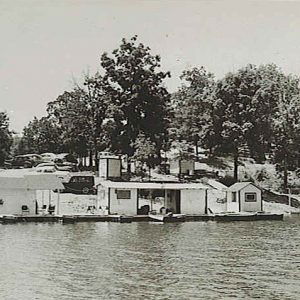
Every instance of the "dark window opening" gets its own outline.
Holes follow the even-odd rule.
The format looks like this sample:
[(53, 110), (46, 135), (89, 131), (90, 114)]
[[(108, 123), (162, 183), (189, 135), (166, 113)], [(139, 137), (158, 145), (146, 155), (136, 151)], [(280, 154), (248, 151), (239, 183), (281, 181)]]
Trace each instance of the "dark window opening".
[(255, 193), (245, 193), (245, 202), (256, 202), (257, 200), (257, 194)]
[(117, 198), (118, 199), (130, 199), (131, 197), (131, 191), (129, 190), (116, 190)]
[(237, 192), (233, 192), (232, 195), (232, 202), (236, 202), (237, 200)]

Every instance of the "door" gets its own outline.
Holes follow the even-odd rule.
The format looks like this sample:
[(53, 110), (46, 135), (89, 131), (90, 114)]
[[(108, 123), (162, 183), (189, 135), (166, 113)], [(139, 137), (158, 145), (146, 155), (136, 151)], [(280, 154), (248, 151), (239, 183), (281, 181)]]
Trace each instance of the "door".
[(180, 194), (181, 196), (181, 192), (182, 191), (178, 190), (173, 191), (175, 192), (175, 202), (176, 212), (174, 213), (180, 214), (181, 212), (181, 199)]

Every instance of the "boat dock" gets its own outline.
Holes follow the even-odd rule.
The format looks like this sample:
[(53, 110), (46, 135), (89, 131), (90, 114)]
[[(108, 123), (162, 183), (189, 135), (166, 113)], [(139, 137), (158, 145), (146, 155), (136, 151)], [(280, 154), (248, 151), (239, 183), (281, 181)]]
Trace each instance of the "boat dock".
[[(15, 223), (30, 222), (60, 222), (63, 224), (71, 224), (79, 222), (117, 222), (121, 223), (142, 222), (152, 222), (153, 220), (147, 215), (126, 216), (122, 215), (65, 215), (61, 216), (49, 215), (37, 215), (31, 216), (10, 215), (8, 216), (0, 216), (0, 223), (5, 224)], [(176, 218), (168, 217), (167, 223), (180, 221), (181, 222), (209, 221), (225, 222), (244, 221), (278, 220), (283, 220), (283, 214), (256, 213), (254, 214), (225, 214), (205, 215), (207, 214), (199, 215), (185, 215), (184, 218)]]

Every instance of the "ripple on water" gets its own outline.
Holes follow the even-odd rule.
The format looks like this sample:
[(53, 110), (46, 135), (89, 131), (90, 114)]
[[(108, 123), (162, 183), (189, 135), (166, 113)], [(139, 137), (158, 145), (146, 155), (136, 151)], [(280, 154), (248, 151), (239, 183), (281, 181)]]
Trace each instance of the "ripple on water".
[(30, 224), (0, 225), (0, 249), (2, 254), (0, 258), (1, 277), (0, 288), (0, 299), (16, 300), (35, 299), (193, 299), (298, 299), (300, 292), (300, 233), (300, 218), (279, 222), (251, 222), (225, 223), (203, 222), (161, 225), (145, 223), (122, 224), (112, 223), (82, 223), (65, 225), (57, 224)]

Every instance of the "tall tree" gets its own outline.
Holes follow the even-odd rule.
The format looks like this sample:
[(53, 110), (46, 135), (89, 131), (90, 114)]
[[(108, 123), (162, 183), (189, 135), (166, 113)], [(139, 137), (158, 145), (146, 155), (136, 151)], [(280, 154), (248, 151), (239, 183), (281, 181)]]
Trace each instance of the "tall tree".
[(19, 154), (32, 153), (40, 153), (49, 152), (58, 153), (64, 150), (64, 146), (63, 141), (60, 129), (57, 125), (54, 120), (47, 117), (43, 117), (39, 119), (35, 117), (32, 121), (30, 121), (28, 125), (24, 127), (22, 136), (19, 142), (17, 151)]
[(236, 181), (238, 178), (238, 162), (241, 150), (247, 143), (249, 137), (253, 131), (255, 126), (256, 114), (255, 116), (256, 108), (254, 100), (256, 92), (259, 88), (257, 77), (256, 67), (252, 65), (248, 65), (247, 67), (239, 70), (235, 73), (229, 73), (221, 80), (217, 82), (214, 95), (215, 99), (213, 105), (213, 118), (212, 129), (215, 133), (213, 136), (216, 149), (222, 152), (227, 152), (232, 154), (234, 158), (234, 177)]
[(114, 120), (115, 130), (118, 134), (113, 141), (115, 148), (120, 148), (121, 152), (131, 157), (134, 153), (135, 149), (134, 144), (139, 134), (143, 134), (147, 140), (149, 138), (155, 145), (157, 156), (160, 157), (160, 151), (163, 147), (166, 136), (167, 122), (167, 105), (169, 101), (169, 93), (163, 85), (163, 80), (171, 74), (168, 72), (157, 71), (160, 65), (160, 57), (151, 55), (150, 48), (145, 46), (141, 43), (137, 44), (137, 36), (133, 36), (130, 40), (123, 39), (119, 48), (114, 50), (111, 57), (105, 52), (101, 58), (101, 65), (105, 71), (103, 78), (104, 88), (111, 101), (110, 112), (110, 117)]
[(4, 112), (0, 112), (0, 165), (3, 165), (5, 159), (9, 156), (10, 150), (12, 143), (12, 133), (9, 129), (9, 119), (6, 113)]
[(198, 146), (200, 141), (202, 142), (202, 146), (207, 135), (211, 119), (210, 120), (211, 112), (211, 94), (215, 83), (213, 74), (208, 72), (202, 67), (200, 68), (194, 68), (191, 70), (184, 71), (180, 78), (186, 82), (177, 92), (172, 95), (172, 105), (174, 109), (173, 114), (172, 123), (170, 127), (171, 129), (171, 134), (176, 141), (186, 141), (195, 146), (196, 151), (196, 155), (198, 155)]
[(286, 192), (288, 185), (288, 170), (294, 170), (298, 165), (300, 150), (299, 152), (300, 134), (300, 101), (299, 78), (288, 76), (281, 81), (281, 91), (278, 98), (277, 111), (273, 114), (272, 127), (272, 136), (274, 160), (277, 164), (277, 170), (283, 173), (283, 187)]
[(70, 151), (82, 156), (86, 156), (88, 150), (91, 155), (94, 154), (97, 158), (97, 151), (106, 149), (109, 142), (106, 137), (104, 128), (106, 123), (108, 102), (106, 97), (101, 88), (101, 77), (97, 74), (93, 77), (86, 77), (83, 87), (76, 86), (72, 92), (65, 92), (54, 101), (49, 103), (47, 110), (49, 115), (56, 119), (62, 131), (65, 143)]

